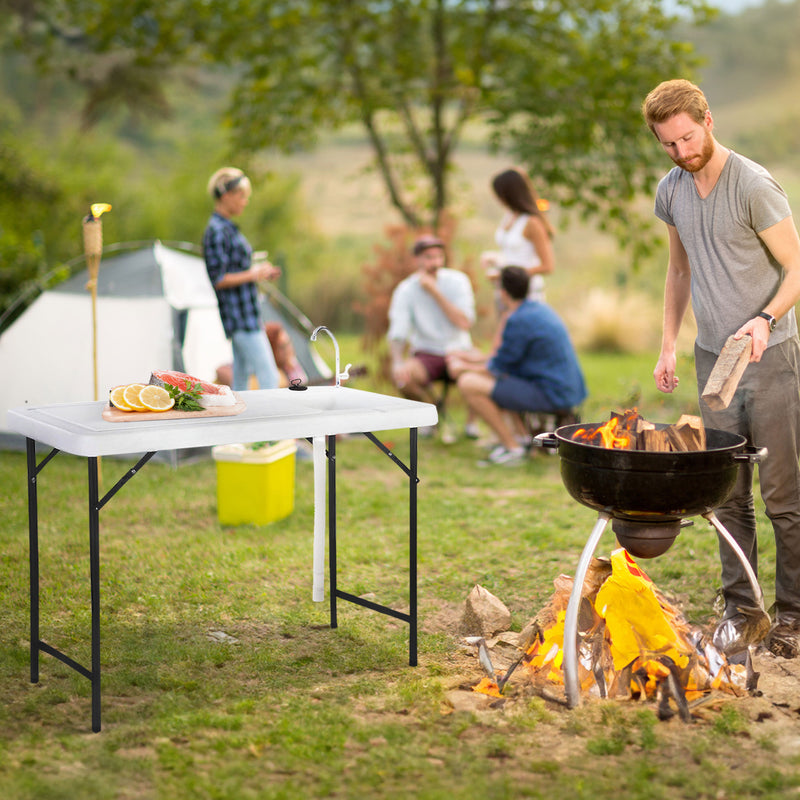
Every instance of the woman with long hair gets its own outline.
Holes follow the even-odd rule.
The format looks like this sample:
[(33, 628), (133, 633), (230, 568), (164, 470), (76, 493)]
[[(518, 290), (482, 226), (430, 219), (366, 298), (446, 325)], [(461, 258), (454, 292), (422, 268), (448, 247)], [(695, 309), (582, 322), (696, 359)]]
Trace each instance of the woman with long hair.
[(510, 168), (494, 176), (491, 186), (496, 196), (506, 211), (494, 236), (499, 250), (483, 253), (481, 262), (489, 278), (495, 282), (503, 266), (520, 266), (530, 275), (529, 299), (544, 300), (544, 275), (551, 273), (555, 267), (552, 240), (554, 230), (543, 210), (544, 203), (539, 198), (528, 176), (519, 168)]

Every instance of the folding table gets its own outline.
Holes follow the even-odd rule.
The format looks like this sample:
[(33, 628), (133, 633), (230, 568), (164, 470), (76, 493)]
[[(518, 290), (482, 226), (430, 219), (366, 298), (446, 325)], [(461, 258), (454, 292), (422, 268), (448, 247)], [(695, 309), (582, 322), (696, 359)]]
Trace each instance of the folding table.
[[(305, 438), (313, 442), (315, 479), (314, 600), (322, 600), (321, 578), (324, 558), (325, 468), (327, 464), (327, 488), (330, 625), (337, 628), (337, 599), (341, 599), (398, 619), (409, 625), (409, 665), (417, 665), (417, 454), (418, 428), (438, 422), (435, 405), (333, 385), (296, 391), (285, 389), (238, 392), (247, 408), (236, 416), (114, 422), (102, 419), (103, 401), (15, 408), (8, 413), (8, 428), (26, 437), (30, 554), (30, 611), (31, 683), (39, 681), (39, 653), (48, 653), (91, 681), (92, 691), (92, 731), (101, 730), (101, 683), (99, 578), (100, 510), (158, 451), (236, 443)], [(336, 435), (357, 433), (366, 436), (407, 475), (409, 488), (409, 613), (404, 613), (338, 589), (336, 567)], [(39, 517), (37, 485), (41, 471), (61, 451), (87, 458), (88, 474), (90, 586), (91, 590), (91, 666), (87, 668), (41, 639), (39, 605)], [(139, 460), (101, 497), (98, 475), (99, 457), (131, 454)], [(409, 456), (407, 465), (373, 435), (375, 431), (409, 429)], [(37, 443), (53, 449), (37, 463)]]

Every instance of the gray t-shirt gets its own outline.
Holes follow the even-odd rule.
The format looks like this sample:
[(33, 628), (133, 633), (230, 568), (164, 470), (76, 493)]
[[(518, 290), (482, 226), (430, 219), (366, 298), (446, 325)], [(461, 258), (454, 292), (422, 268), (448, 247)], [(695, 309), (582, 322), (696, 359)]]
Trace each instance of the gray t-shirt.
[[(758, 314), (775, 295), (784, 276), (782, 268), (757, 234), (792, 215), (785, 192), (764, 168), (751, 160), (731, 152), (713, 189), (707, 197), (701, 198), (690, 173), (678, 167), (673, 168), (658, 184), (654, 211), (658, 218), (676, 228), (688, 256), (691, 269), (691, 299), (698, 328), (697, 345), (710, 352), (719, 353), (728, 337), (745, 322)], [(775, 345), (797, 334), (797, 325), (793, 308), (782, 318), (769, 338), (769, 346)]]

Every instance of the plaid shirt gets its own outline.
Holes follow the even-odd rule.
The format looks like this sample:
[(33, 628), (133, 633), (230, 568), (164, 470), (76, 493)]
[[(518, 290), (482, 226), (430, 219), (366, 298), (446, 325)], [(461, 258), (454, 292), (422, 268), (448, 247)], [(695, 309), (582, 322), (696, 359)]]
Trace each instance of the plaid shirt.
[(220, 315), (226, 337), (230, 339), (235, 331), (256, 331), (261, 329), (261, 323), (256, 285), (250, 282), (226, 289), (217, 289), (216, 285), (227, 273), (244, 271), (250, 268), (252, 249), (247, 240), (232, 221), (214, 212), (210, 219), (203, 238), (203, 251), (208, 274), (217, 297)]

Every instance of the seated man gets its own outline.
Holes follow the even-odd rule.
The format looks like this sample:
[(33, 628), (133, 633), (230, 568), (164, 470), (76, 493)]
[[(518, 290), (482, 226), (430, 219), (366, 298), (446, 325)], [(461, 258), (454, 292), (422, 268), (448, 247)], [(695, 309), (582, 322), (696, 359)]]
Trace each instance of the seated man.
[(500, 444), (489, 454), (489, 463), (512, 464), (521, 462), (526, 456), (526, 449), (519, 444), (506, 421), (504, 411), (552, 413), (578, 406), (587, 396), (584, 378), (566, 328), (555, 312), (544, 303), (527, 299), (529, 277), (523, 268), (508, 265), (500, 272), (500, 297), (508, 313), (500, 344), (494, 355), (488, 359), (469, 353), (453, 354), (448, 361), (450, 370), (457, 378), (457, 385), (470, 409), (486, 422), (499, 438)]
[(445, 267), (444, 242), (436, 237), (424, 236), (416, 240), (412, 251), (415, 261), (416, 271), (396, 286), (390, 304), (388, 338), (392, 363), (392, 378), (397, 388), (405, 397), (426, 402), (436, 402), (430, 387), (432, 382), (448, 377), (445, 356), (450, 351), (471, 348), (470, 328), (475, 321), (475, 300), (470, 280), (465, 273)]

